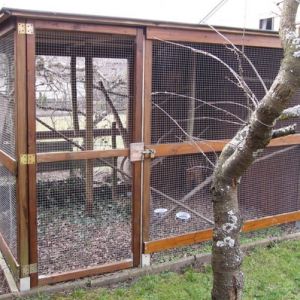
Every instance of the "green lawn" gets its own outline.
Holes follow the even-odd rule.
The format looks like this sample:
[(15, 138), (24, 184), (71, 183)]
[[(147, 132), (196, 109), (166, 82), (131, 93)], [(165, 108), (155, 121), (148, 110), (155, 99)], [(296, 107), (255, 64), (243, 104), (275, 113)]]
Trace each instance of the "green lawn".
[[(271, 300), (280, 299), (293, 300), (300, 299), (300, 241), (290, 241), (271, 245), (273, 246), (266, 248), (258, 248), (252, 251), (245, 259), (243, 268), (245, 273), (246, 279), (244, 299), (262, 299)], [(163, 300), (210, 299), (211, 279), (211, 268), (209, 266), (204, 268), (201, 272), (193, 269), (188, 269), (181, 274), (168, 272), (160, 275), (152, 275), (143, 277), (131, 285), (127, 284), (114, 289), (82, 290), (77, 290), (69, 295), (41, 296), (32, 299), (44, 299), (69, 300), (73, 299), (96, 300), (121, 300), (125, 299), (138, 300)]]

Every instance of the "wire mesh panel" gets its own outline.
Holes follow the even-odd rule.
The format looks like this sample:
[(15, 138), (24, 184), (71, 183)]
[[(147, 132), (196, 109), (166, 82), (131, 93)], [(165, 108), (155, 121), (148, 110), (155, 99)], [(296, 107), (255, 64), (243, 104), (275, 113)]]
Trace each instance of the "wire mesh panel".
[(242, 178), (239, 194), (240, 204), (243, 217), (246, 220), (296, 211), (300, 209), (300, 193), (299, 195), (300, 179), (299, 169), (300, 163), (300, 148), (297, 144), (292, 146), (268, 148), (263, 153), (255, 162)]
[[(152, 102), (153, 106), (152, 125), (152, 143), (158, 143), (181, 142), (189, 139), (188, 135), (198, 139), (219, 139), (230, 138), (245, 122), (255, 103), (263, 97), (265, 92), (263, 85), (251, 66), (242, 55), (238, 55), (229, 47), (222, 45), (183, 43), (178, 44), (154, 41), (153, 48)], [(265, 84), (269, 87), (277, 73), (282, 55), (282, 49), (246, 47), (242, 50), (253, 63)], [(243, 84), (238, 80), (243, 79)]]
[(0, 232), (12, 253), (17, 260), (17, 227), (16, 204), (16, 180), (15, 176), (11, 175), (9, 171), (2, 165), (0, 163)]
[(200, 154), (188, 155), (160, 158), (154, 159), (152, 163), (151, 184), (150, 226), (150, 240), (171, 236), (204, 229), (211, 227), (213, 218), (212, 211), (212, 204), (209, 191), (212, 177), (212, 167), (211, 163), (215, 162), (217, 156), (210, 154), (206, 156)]
[[(48, 169), (40, 163), (37, 178), (38, 208), (38, 238), (39, 270), (40, 274), (58, 273), (96, 265), (122, 261), (132, 257), (131, 249), (132, 239), (131, 235), (132, 211), (131, 176), (127, 158), (119, 157), (120, 158), (99, 159), (88, 161), (73, 161), (65, 162), (65, 170), (56, 171), (54, 167)], [(86, 175), (87, 167), (92, 167), (93, 180), (91, 183)]]
[[(51, 32), (38, 32), (36, 48), (36, 94), (37, 116), (37, 152), (48, 152), (71, 151), (99, 149), (104, 150), (119, 148), (127, 148), (130, 140), (132, 126), (131, 122), (133, 95), (132, 89), (133, 83), (134, 48), (134, 39), (117, 35)], [(66, 143), (66, 139), (72, 140), (74, 144)]]
[(10, 33), (5, 36), (0, 38), (0, 108), (0, 149), (11, 156), (15, 158), (15, 122), (14, 118), (15, 114), (15, 98), (14, 85), (15, 71), (14, 48), (14, 33)]

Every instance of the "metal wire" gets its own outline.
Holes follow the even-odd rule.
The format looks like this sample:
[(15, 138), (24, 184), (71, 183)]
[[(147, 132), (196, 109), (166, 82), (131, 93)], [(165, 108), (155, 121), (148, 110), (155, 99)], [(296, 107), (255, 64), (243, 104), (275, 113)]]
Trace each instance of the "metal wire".
[(15, 118), (14, 120), (15, 112), (15, 94), (14, 90), (15, 78), (15, 72), (14, 49), (14, 33), (10, 33), (5, 36), (0, 38), (0, 104), (1, 108), (0, 113), (0, 149), (11, 156), (15, 158)]
[(12, 253), (17, 260), (17, 225), (16, 202), (16, 178), (12, 175), (9, 172), (4, 166), (0, 164), (0, 232)]

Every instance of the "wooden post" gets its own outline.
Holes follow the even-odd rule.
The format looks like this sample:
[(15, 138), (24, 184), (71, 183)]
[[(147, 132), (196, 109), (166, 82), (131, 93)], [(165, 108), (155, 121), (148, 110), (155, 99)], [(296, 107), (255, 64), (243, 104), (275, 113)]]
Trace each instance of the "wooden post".
[(71, 87), (72, 103), (72, 107), (73, 123), (74, 131), (76, 134), (77, 135), (79, 131), (80, 127), (79, 129), (78, 111), (77, 96), (77, 87), (76, 68), (76, 56), (74, 55), (71, 56), (70, 67), (70, 73)]
[[(151, 94), (152, 90), (152, 40), (146, 40), (145, 45), (145, 50), (144, 91), (144, 139), (145, 145), (151, 144), (152, 108), (152, 98)], [(142, 219), (143, 243), (149, 241), (150, 229), (150, 213), (151, 191), (150, 187), (151, 175), (151, 163), (152, 163), (150, 158), (145, 158), (144, 162), (143, 173), (143, 206)]]
[[(133, 119), (134, 123), (132, 136), (133, 142), (141, 142), (143, 138), (142, 125), (142, 116), (143, 112), (142, 108), (143, 94), (143, 73), (144, 65), (143, 67), (144, 59), (144, 35), (142, 29), (138, 29), (136, 39), (135, 57), (134, 80), (134, 90), (133, 113)], [(140, 162), (132, 162), (132, 179), (133, 221), (133, 228), (132, 232), (133, 236), (133, 266), (136, 267), (140, 265), (141, 263), (142, 241), (141, 236), (141, 189), (142, 181), (141, 177), (142, 163)]]
[[(27, 143), (27, 110), (26, 61), (26, 34), (19, 34), (17, 30), (15, 33), (15, 90), (16, 112), (16, 154), (18, 165), (17, 188), (17, 219), (18, 221), (17, 226), (18, 262), (20, 265), (20, 289), (28, 289), (30, 282), (29, 275), (26, 270), (29, 265), (29, 229), (28, 225), (29, 221), (28, 216), (28, 165), (22, 162), (21, 159), (22, 155), (26, 155), (28, 150)], [(20, 22), (25, 23), (24, 21), (18, 20)]]
[[(116, 200), (117, 192), (117, 159), (119, 158), (115, 157), (113, 159), (112, 179), (112, 199), (115, 200)], [(116, 122), (112, 122), (112, 149), (116, 149), (117, 147), (116, 135), (117, 133)]]
[[(85, 146), (85, 150), (93, 150), (94, 137), (93, 136), (93, 58), (88, 55), (85, 59), (85, 79), (86, 101), (86, 131)], [(86, 211), (88, 215), (92, 215), (93, 203), (93, 160), (86, 160), (85, 166), (86, 194)]]
[[(37, 167), (36, 163), (28, 165), (28, 187), (29, 209), (29, 264), (33, 266), (31, 271), (30, 278), (31, 288), (38, 286), (38, 272), (37, 268), (38, 260), (37, 231), (37, 202), (36, 179), (36, 171)], [(28, 127), (28, 153), (36, 156), (36, 110), (35, 87), (35, 34), (31, 34), (26, 36), (27, 50), (27, 105)]]

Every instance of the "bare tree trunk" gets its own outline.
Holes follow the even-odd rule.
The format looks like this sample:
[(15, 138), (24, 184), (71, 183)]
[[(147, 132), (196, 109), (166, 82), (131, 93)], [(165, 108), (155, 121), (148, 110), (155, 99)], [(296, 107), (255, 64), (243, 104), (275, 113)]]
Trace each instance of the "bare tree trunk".
[(237, 193), (240, 178), (251, 165), (259, 153), (265, 148), (272, 138), (290, 134), (295, 132), (295, 126), (290, 126), (277, 130), (273, 130), (275, 123), (289, 103), (296, 90), (300, 85), (300, 39), (295, 28), (295, 18), (299, 3), (295, 0), (284, 0), (280, 28), (280, 35), (284, 51), (284, 57), (278, 74), (271, 87), (250, 117), (248, 122), (225, 147), (220, 156), (213, 175), (212, 192), (215, 224), (213, 234), (212, 259), (213, 279), (212, 299), (235, 300), (242, 298), (243, 282), (243, 275), (240, 269), (242, 258), (239, 242), (239, 232), (242, 226), (242, 222), (239, 211)]

